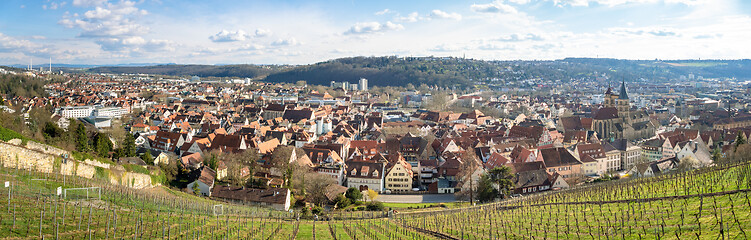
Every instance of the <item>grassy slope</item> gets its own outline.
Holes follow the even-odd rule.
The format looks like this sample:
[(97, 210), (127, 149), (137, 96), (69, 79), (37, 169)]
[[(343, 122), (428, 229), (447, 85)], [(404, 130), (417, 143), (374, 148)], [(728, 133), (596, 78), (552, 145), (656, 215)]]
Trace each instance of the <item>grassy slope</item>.
[[(688, 173), (665, 175), (660, 177), (613, 182), (565, 191), (550, 192), (536, 196), (470, 208), (459, 208), (435, 211), (443, 208), (430, 208), (413, 213), (402, 211), (393, 219), (335, 220), (330, 222), (320, 221), (315, 223), (315, 239), (332, 239), (331, 230), (338, 239), (433, 239), (437, 237), (416, 231), (422, 229), (457, 238), (473, 239), (510, 238), (586, 239), (615, 237), (621, 239), (684, 239), (688, 238), (713, 239), (719, 238), (746, 239), (751, 232), (751, 203), (749, 196), (751, 168), (748, 162), (736, 165), (711, 168)], [(7, 188), (0, 189), (0, 236), (7, 238), (38, 238), (40, 233), (46, 238), (83, 239), (90, 235), (94, 238), (119, 237), (161, 238), (163, 234), (173, 238), (191, 238), (210, 239), (226, 237), (230, 239), (289, 239), (297, 231), (296, 239), (313, 239), (313, 222), (309, 220), (295, 221), (290, 218), (268, 218), (269, 214), (278, 216), (284, 213), (266, 209), (225, 204), (225, 215), (217, 217), (211, 214), (211, 206), (219, 202), (168, 189), (134, 190), (76, 177), (66, 177), (64, 185), (62, 176), (0, 168), (0, 183), (10, 181), (14, 187), (9, 206)], [(54, 190), (59, 187), (103, 186), (103, 201), (65, 201), (54, 196)], [(392, 207), (411, 206), (397, 204)]]

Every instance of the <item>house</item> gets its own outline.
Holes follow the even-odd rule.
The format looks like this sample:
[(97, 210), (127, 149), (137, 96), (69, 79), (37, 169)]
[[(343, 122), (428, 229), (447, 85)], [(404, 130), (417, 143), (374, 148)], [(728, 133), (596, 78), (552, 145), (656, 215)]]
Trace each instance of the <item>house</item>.
[(313, 164), (316, 165), (326, 164), (333, 163), (343, 163), (343, 161), (339, 155), (336, 152), (329, 149), (325, 149), (308, 147), (302, 147), (305, 153)]
[(211, 141), (211, 146), (208, 148), (211, 150), (219, 150), (223, 152), (233, 152), (247, 149), (247, 145), (243, 136), (238, 135), (216, 134), (214, 138)]
[(386, 163), (380, 162), (370, 162), (352, 161), (347, 163), (346, 170), (347, 168), (347, 187), (353, 187), (362, 191), (367, 190), (373, 190), (377, 192), (382, 192), (384, 189), (384, 175)]
[(388, 164), (386, 173), (385, 180), (386, 189), (390, 190), (393, 192), (409, 192), (412, 188), (412, 183), (413, 169), (411, 164), (407, 163), (405, 159), (401, 155), (397, 156), (393, 156), (396, 160)]
[(221, 180), (227, 177), (228, 168), (224, 161), (218, 161), (217, 165), (216, 178), (217, 180)]
[(289, 189), (283, 188), (276, 188), (262, 189), (239, 187), (232, 187), (225, 185), (219, 185), (213, 188), (211, 197), (221, 199), (240, 204), (250, 204), (254, 205), (267, 206), (280, 211), (287, 211), (290, 209), (291, 201), (291, 194)]
[(532, 126), (528, 127), (517, 125), (512, 127), (509, 131), (508, 136), (511, 137), (523, 137), (528, 138), (534, 140), (537, 147), (545, 147), (549, 146), (553, 144), (553, 140), (548, 129), (542, 126)]
[(191, 169), (197, 169), (201, 167), (203, 163), (202, 157), (201, 153), (194, 153), (182, 157), (180, 158), (180, 162), (184, 168)]
[(697, 168), (711, 165), (713, 162), (711, 154), (706, 146), (702, 143), (700, 139), (683, 142), (678, 144), (679, 147), (681, 147), (679, 151), (677, 151), (676, 156), (677, 159), (682, 160), (686, 158), (690, 158), (696, 160), (696, 163), (691, 167)]
[(614, 147), (619, 151), (621, 162), (621, 166), (618, 170), (629, 169), (635, 165), (640, 161), (641, 157), (642, 151), (641, 147), (634, 145), (629, 141), (625, 139), (616, 139), (610, 144)]
[(154, 140), (150, 145), (153, 149), (166, 152), (176, 152), (178, 146), (182, 146), (186, 140), (183, 134), (179, 133), (163, 131), (158, 131)]
[(568, 181), (582, 176), (581, 172), (582, 162), (578, 159), (566, 149), (561, 147), (556, 147), (554, 148), (540, 149), (540, 154), (548, 172), (548, 174), (552, 174), (557, 173), (561, 175)]
[(551, 188), (553, 190), (557, 190), (569, 188), (569, 186), (568, 182), (565, 181), (561, 175), (556, 173), (551, 176), (551, 178), (550, 182), (552, 183)]
[(628, 174), (637, 177), (650, 177), (667, 172), (671, 171), (677, 168), (679, 162), (678, 158), (674, 157), (652, 162), (647, 162), (638, 164), (632, 167), (628, 172)]
[(512, 181), (514, 184), (514, 188), (513, 192), (519, 194), (533, 193), (543, 191), (549, 190), (552, 184), (551, 179), (545, 169), (540, 169), (531, 171), (517, 172), (512, 179)]
[(155, 157), (153, 161), (154, 161), (154, 165), (165, 164), (169, 164), (173, 159), (177, 159), (177, 157), (175, 154), (171, 153), (160, 152), (160, 154)]
[(444, 178), (439, 178), (438, 180), (432, 183), (428, 186), (428, 191), (431, 193), (448, 194), (452, 194), (455, 192), (456, 184), (454, 181), (453, 183), (448, 180)]
[(608, 171), (607, 167), (607, 157), (603, 148), (600, 143), (578, 143), (574, 148), (573, 154), (577, 157), (584, 163), (583, 170), (583, 175), (594, 176), (599, 176), (604, 174)]
[(328, 175), (329, 176), (336, 181), (338, 185), (342, 185), (344, 182), (346, 172), (345, 171), (345, 167), (340, 163), (331, 163), (329, 164), (324, 164), (314, 167), (314, 171), (320, 174)]
[(615, 172), (621, 170), (622, 162), (622, 158), (621, 160), (622, 155), (620, 151), (614, 146), (610, 143), (609, 142), (605, 142), (601, 145), (603, 145), (603, 149), (605, 152), (606, 157), (604, 169), (605, 167), (607, 173), (608, 172)]
[(200, 192), (203, 196), (211, 196), (212, 191), (210, 190), (214, 187), (216, 176), (216, 172), (208, 167), (203, 167), (198, 178), (192, 182), (187, 185), (187, 189), (191, 190), (197, 185)]

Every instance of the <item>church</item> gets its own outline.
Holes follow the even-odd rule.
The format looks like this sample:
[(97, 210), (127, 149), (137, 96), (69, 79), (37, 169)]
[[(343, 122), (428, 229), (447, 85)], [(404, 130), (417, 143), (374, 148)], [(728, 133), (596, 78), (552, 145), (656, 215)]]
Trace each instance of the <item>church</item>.
[(603, 105), (600, 109), (593, 113), (593, 120), (592, 127), (600, 139), (622, 139), (633, 140), (647, 138), (654, 136), (656, 128), (649, 118), (649, 114), (644, 110), (632, 109), (624, 81), (623, 80), (618, 94), (613, 93), (613, 89), (609, 87), (605, 93)]

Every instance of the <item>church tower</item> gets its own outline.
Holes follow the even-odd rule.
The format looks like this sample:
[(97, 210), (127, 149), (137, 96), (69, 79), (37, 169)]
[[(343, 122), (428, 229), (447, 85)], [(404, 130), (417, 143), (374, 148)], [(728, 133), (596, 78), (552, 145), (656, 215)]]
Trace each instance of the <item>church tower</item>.
[(604, 95), (603, 103), (603, 107), (611, 108), (615, 108), (616, 106), (618, 95), (614, 94), (613, 91), (612, 87), (609, 86), (607, 90)]
[(620, 92), (616, 101), (617, 101), (617, 107), (620, 117), (626, 118), (625, 117), (629, 116), (630, 110), (630, 103), (628, 95), (626, 90), (625, 83), (625, 79), (621, 84), (620, 88)]

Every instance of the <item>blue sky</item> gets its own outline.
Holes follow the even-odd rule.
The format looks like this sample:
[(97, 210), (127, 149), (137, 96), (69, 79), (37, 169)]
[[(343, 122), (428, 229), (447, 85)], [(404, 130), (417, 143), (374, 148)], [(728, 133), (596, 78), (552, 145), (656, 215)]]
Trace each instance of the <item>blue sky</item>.
[(48, 62), (76, 64), (177, 63), (221, 64), (230, 63), (281, 64), (303, 64), (350, 56), (465, 56), (471, 58), (493, 60), (530, 59), (558, 59), (568, 57), (606, 57), (632, 59), (734, 59), (751, 57), (751, 47), (747, 43), (751, 37), (751, 1), (737, 0), (510, 0), (488, 1), (281, 1), (179, 0), (1, 0), (0, 5), (0, 64), (26, 64), (31, 59), (38, 63)]

